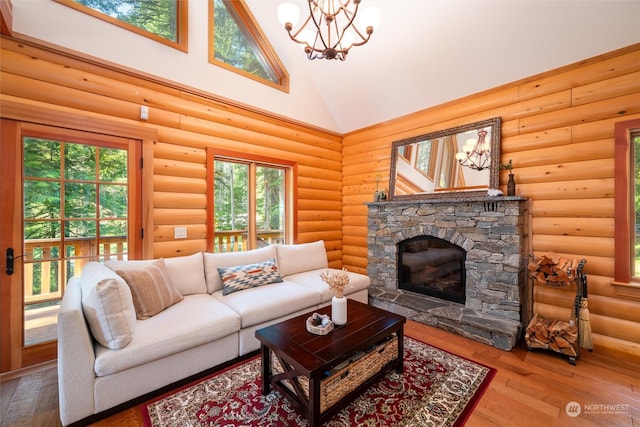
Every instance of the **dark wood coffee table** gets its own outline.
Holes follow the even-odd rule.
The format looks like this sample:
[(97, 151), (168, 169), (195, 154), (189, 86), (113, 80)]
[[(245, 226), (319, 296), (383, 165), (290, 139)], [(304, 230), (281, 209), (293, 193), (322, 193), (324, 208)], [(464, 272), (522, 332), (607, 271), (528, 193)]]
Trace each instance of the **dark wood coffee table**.
[[(255, 336), (261, 343), (262, 379), (262, 391), (264, 395), (268, 394), (273, 386), (306, 413), (311, 427), (318, 427), (321, 423), (344, 407), (370, 385), (389, 370), (395, 368), (397, 372), (403, 372), (403, 329), (406, 317), (348, 299), (348, 322), (343, 326), (337, 327), (327, 335), (314, 335), (306, 330), (306, 320), (313, 312), (257, 330)], [(331, 401), (327, 393), (336, 393), (341, 397), (328, 408), (325, 401), (321, 406), (321, 399)], [(314, 311), (330, 315), (331, 306)], [(271, 353), (276, 356), (279, 367), (272, 363)]]

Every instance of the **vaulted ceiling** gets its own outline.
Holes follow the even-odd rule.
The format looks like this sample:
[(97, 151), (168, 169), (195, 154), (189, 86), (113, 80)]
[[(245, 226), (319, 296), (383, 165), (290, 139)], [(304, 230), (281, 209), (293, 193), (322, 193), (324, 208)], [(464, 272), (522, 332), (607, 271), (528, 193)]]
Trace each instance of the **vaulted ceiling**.
[[(566, 65), (632, 44), (640, 42), (640, 1), (518, 0), (363, 0), (362, 4), (376, 6), (381, 12), (381, 22), (368, 44), (352, 49), (346, 61), (309, 61), (297, 45), (290, 41), (273, 15), (273, 11), (282, 0), (246, 0), (285, 63), (307, 73), (334, 117), (339, 131), (345, 132), (360, 128)], [(298, 0), (302, 7), (306, 2)]]
[(277, 19), (276, 10), (281, 1), (293, 1), (304, 11), (306, 0), (245, 0), (266, 35), (290, 74), (290, 91), (286, 93), (207, 63), (207, 0), (189, 0), (189, 53), (185, 54), (88, 16), (49, 0), (14, 0), (14, 29), (17, 35), (38, 39), (165, 79), (282, 116), (340, 133), (346, 133), (576, 62), (640, 42), (640, 0), (363, 0), (363, 4), (378, 7), (382, 21), (366, 45), (352, 49), (346, 61), (308, 60), (301, 49), (291, 41)]

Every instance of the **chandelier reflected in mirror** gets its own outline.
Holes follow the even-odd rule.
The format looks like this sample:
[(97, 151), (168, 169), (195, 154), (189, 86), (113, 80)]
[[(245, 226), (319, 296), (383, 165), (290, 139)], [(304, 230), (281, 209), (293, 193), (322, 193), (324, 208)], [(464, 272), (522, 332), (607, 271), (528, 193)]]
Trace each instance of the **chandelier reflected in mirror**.
[[(278, 18), (292, 40), (302, 46), (309, 59), (338, 59), (344, 61), (350, 49), (355, 46), (361, 46), (368, 42), (375, 27), (379, 21), (379, 11), (374, 8), (367, 8), (358, 13), (362, 0), (304, 0), (308, 2), (309, 15), (298, 29), (294, 29), (300, 19), (300, 11), (297, 6), (291, 3), (282, 3), (278, 9)], [(358, 25), (365, 29), (360, 29)]]
[(490, 141), (486, 141), (487, 131), (483, 129), (478, 132), (478, 139), (468, 139), (465, 143), (461, 151), (456, 154), (456, 158), (461, 165), (480, 171), (489, 167), (491, 162), (491, 146)]

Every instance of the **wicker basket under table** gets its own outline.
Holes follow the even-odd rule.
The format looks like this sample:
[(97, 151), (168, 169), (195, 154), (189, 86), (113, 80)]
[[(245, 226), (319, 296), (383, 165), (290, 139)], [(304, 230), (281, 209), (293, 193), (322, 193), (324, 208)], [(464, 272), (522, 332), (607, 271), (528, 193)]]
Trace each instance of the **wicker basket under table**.
[[(323, 413), (363, 383), (377, 374), (389, 363), (398, 358), (398, 351), (397, 336), (393, 335), (390, 339), (384, 341), (365, 353), (351, 359), (350, 363), (343, 367), (331, 371), (329, 375), (320, 381), (320, 409)], [(309, 398), (309, 379), (303, 376), (296, 377), (305, 392), (307, 399)], [(282, 373), (283, 369), (276, 358), (273, 365), (274, 373)], [(287, 380), (282, 383), (293, 392), (293, 385)]]

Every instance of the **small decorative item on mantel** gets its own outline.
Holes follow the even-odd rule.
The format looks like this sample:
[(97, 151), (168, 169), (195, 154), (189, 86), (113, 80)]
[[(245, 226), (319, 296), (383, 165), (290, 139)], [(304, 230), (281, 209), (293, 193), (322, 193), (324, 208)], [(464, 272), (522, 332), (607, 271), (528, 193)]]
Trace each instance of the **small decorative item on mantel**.
[(505, 164), (500, 164), (500, 169), (503, 170), (508, 170), (509, 172), (507, 186), (507, 196), (515, 196), (516, 190), (516, 185), (513, 172), (512, 171), (513, 167), (511, 158), (510, 160), (509, 158), (509, 163)]
[(340, 326), (347, 323), (347, 299), (344, 295), (344, 291), (350, 280), (347, 269), (343, 269), (334, 273), (328, 272), (320, 274), (322, 280), (327, 283), (334, 293), (334, 297), (332, 299), (332, 312), (331, 319), (335, 325)]
[(379, 186), (382, 176), (383, 175), (380, 174), (376, 175), (376, 189), (374, 193), (374, 201), (377, 202), (386, 200), (387, 196), (385, 190), (379, 190)]

